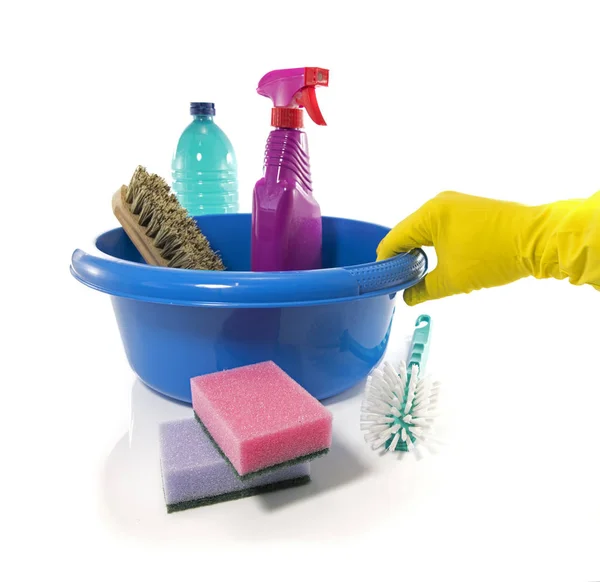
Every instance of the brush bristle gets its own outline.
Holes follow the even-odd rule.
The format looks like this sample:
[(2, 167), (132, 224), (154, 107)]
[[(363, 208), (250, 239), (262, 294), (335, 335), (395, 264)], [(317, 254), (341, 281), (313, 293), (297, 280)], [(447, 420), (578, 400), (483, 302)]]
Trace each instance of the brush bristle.
[(167, 262), (167, 267), (198, 270), (225, 270), (222, 260), (212, 249), (208, 241), (199, 229), (195, 221), (180, 204), (163, 178), (155, 174), (149, 174), (141, 164), (136, 169), (130, 181), (124, 200), (129, 210), (136, 218), (141, 227), (145, 227), (145, 234), (153, 240), (155, 246)]
[(438, 440), (433, 436), (432, 423), (434, 418), (440, 384), (428, 377), (420, 378), (418, 366), (411, 366), (410, 375), (403, 361), (397, 369), (386, 361), (381, 369), (376, 369), (368, 379), (365, 398), (361, 410), (361, 429), (366, 431), (365, 440), (375, 449), (383, 448), (387, 451), (411, 451), (421, 443), (427, 445)]

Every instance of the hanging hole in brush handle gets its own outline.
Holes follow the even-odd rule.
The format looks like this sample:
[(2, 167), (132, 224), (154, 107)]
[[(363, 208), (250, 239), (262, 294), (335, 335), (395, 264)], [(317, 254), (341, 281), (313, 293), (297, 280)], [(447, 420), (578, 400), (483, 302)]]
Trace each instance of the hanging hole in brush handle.
[(423, 314), (417, 318), (411, 344), (408, 367), (409, 371), (413, 365), (417, 365), (419, 369), (419, 374), (423, 373), (425, 367), (428, 359), (430, 342), (431, 328), (431, 316)]
[(377, 262), (351, 267), (343, 268), (355, 277), (360, 295), (381, 291), (387, 289), (393, 290), (394, 293), (401, 289), (411, 287), (420, 281), (426, 274), (428, 267), (428, 257), (422, 249), (416, 249), (406, 253), (402, 253), (391, 258)]

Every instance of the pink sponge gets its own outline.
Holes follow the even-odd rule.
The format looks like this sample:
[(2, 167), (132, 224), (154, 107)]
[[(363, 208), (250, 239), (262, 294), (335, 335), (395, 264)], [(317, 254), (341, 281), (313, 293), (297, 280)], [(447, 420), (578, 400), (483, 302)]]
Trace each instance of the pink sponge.
[(266, 362), (196, 377), (191, 380), (192, 403), (196, 416), (241, 478), (286, 464), (297, 463), (327, 452), (331, 445), (332, 425), (332, 415), (328, 410), (273, 362)]

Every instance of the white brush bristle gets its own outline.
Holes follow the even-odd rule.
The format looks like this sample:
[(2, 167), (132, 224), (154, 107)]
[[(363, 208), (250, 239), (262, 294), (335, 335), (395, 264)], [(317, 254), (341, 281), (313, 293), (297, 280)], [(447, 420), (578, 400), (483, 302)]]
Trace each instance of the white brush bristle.
[(367, 381), (361, 412), (361, 430), (366, 431), (365, 439), (374, 450), (381, 449), (394, 451), (400, 443), (404, 443), (410, 452), (421, 444), (427, 445), (436, 440), (433, 436), (432, 423), (437, 403), (440, 383), (428, 377), (420, 377), (419, 366), (412, 366), (409, 383), (406, 363), (401, 360), (396, 367), (386, 360), (382, 366), (372, 372)]

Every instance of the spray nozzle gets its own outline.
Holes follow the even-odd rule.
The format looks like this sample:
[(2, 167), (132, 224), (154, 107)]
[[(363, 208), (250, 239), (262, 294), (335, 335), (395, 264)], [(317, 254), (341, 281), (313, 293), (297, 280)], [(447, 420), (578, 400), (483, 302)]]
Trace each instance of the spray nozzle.
[(266, 74), (260, 81), (257, 91), (260, 95), (268, 97), (272, 100), (274, 107), (272, 114), (272, 124), (277, 127), (302, 127), (302, 115), (301, 108), (305, 108), (312, 120), (319, 125), (327, 125), (320, 110), (316, 96), (316, 86), (328, 86), (329, 73), (327, 69), (315, 67), (300, 68), (276, 70)]

